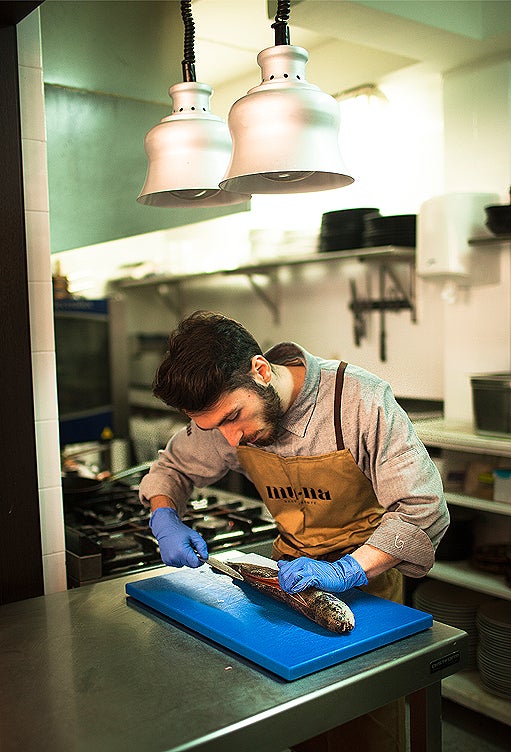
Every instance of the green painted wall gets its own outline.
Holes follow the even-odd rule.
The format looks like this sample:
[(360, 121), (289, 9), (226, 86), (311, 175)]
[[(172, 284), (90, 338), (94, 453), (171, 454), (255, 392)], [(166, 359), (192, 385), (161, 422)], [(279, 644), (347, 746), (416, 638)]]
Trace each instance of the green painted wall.
[(47, 0), (41, 7), (41, 20), (47, 139), (51, 245), (52, 253), (196, 222), (249, 209), (247, 204), (215, 209), (167, 209), (143, 206), (135, 201), (144, 181), (147, 165), (143, 144), (144, 134), (170, 112), (169, 86), (182, 80), (183, 30), (179, 2), (55, 2)]
[(468, 37), (481, 40), (499, 33), (508, 32), (511, 28), (511, 3), (507, 0), (355, 0), (361, 4), (382, 12), (391, 14), (417, 22), (421, 24)]

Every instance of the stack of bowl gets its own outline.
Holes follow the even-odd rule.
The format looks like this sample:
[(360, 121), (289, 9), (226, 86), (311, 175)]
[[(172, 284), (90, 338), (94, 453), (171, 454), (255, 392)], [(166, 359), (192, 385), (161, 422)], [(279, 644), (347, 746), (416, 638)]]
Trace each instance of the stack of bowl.
[(364, 246), (368, 247), (388, 245), (392, 245), (404, 247), (416, 247), (416, 215), (407, 215), (381, 216), (366, 216), (364, 219)]
[(363, 247), (364, 225), (364, 218), (372, 216), (379, 216), (379, 210), (375, 208), (356, 208), (329, 212), (323, 214), (319, 239), (319, 251), (337, 251), (357, 249)]
[[(495, 236), (511, 234), (511, 203), (509, 204), (495, 205), (485, 206), (486, 218), (486, 226)], [(510, 190), (510, 203), (511, 201), (511, 188)]]

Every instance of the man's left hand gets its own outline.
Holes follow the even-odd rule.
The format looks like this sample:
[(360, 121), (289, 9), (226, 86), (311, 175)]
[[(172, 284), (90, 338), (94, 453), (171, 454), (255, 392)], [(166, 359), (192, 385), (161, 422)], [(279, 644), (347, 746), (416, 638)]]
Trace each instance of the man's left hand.
[(280, 585), (285, 592), (292, 593), (297, 593), (309, 587), (314, 587), (329, 592), (343, 592), (355, 586), (366, 585), (368, 581), (365, 571), (351, 555), (347, 555), (334, 562), (328, 562), (301, 557), (291, 561), (281, 560), (277, 562), (279, 570), (278, 577)]

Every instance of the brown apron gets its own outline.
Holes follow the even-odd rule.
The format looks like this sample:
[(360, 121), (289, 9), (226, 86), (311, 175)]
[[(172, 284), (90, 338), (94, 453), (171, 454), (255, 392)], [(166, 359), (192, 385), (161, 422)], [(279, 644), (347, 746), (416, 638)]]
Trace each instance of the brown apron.
[[(333, 561), (353, 551), (364, 543), (379, 524), (383, 513), (370, 482), (357, 465), (349, 450), (344, 447), (340, 416), (341, 397), (346, 363), (342, 362), (337, 372), (334, 399), (334, 422), (337, 450), (322, 455), (282, 457), (255, 447), (241, 446), (237, 449), (238, 458), (276, 522), (278, 534), (273, 547), (272, 558), (277, 559), (304, 556)], [(381, 712), (388, 721), (396, 715), (395, 709), (389, 706), (315, 738), (313, 747), (312, 740), (294, 748), (302, 752), (340, 749), (352, 724), (358, 750), (396, 751), (403, 749), (404, 733), (404, 702), (401, 710), (397, 724), (390, 723), (396, 730), (389, 728), (389, 743), (384, 742), (385, 733), (382, 729)], [(402, 603), (402, 576), (397, 570), (392, 569), (374, 578), (362, 590)], [(374, 724), (376, 737), (371, 740), (367, 730)]]
[[(334, 422), (337, 451), (315, 456), (302, 456), (282, 457), (255, 447), (241, 446), (237, 449), (238, 458), (276, 522), (278, 534), (273, 547), (272, 557), (276, 559), (302, 556), (333, 561), (353, 551), (364, 543), (379, 524), (384, 510), (379, 505), (370, 482), (357, 465), (349, 450), (344, 447), (340, 416), (340, 407), (346, 363), (342, 362), (337, 372), (334, 399)], [(363, 589), (376, 595), (402, 602), (402, 579), (400, 573), (392, 569), (375, 578)]]

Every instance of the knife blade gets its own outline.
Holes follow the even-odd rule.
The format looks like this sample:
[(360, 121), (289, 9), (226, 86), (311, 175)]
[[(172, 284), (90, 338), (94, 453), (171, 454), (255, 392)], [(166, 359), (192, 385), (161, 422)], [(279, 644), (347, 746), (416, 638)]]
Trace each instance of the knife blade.
[(244, 581), (243, 576), (236, 571), (227, 564), (220, 560), (214, 557), (209, 556), (207, 560), (202, 557), (198, 558), (204, 563), (209, 564), (212, 568), (229, 576), (232, 578)]

